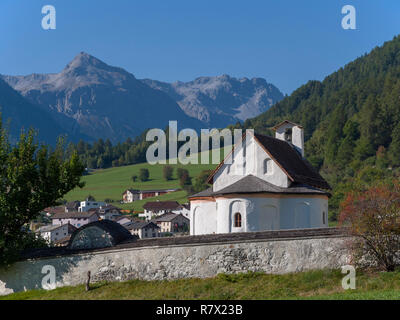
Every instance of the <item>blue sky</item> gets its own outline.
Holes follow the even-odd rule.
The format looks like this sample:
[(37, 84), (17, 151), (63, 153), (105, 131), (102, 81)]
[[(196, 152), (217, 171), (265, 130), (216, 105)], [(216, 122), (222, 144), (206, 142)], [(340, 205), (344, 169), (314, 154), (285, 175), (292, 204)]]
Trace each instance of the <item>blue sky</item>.
[[(248, 0), (244, 1), (226, 0), (112, 0), (0, 0), (0, 74), (22, 74), (59, 72), (79, 51), (85, 51), (112, 65), (123, 67), (138, 78), (149, 78), (171, 82), (178, 80), (188, 81), (200, 76), (227, 74), (237, 77), (262, 77), (274, 84), (285, 93), (289, 93), (309, 80), (316, 79), (320, 80), (347, 63), (400, 33), (400, 1), (396, 0), (278, 0)], [(41, 27), (41, 7), (48, 4), (54, 5), (57, 13), (57, 29), (44, 31)], [(348, 3), (357, 9), (357, 30), (343, 30), (341, 26), (341, 8)]]

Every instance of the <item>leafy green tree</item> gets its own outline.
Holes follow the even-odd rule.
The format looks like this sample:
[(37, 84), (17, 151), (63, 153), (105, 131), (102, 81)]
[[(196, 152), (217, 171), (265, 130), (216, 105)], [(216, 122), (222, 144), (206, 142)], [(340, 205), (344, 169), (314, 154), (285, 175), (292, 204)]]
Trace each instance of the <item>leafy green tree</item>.
[(206, 189), (210, 186), (207, 182), (208, 177), (209, 177), (212, 172), (212, 170), (204, 170), (196, 177), (195, 182), (193, 187), (193, 191), (195, 192), (199, 192), (202, 191)]
[(163, 168), (163, 176), (164, 180), (169, 181), (167, 180), (172, 180), (173, 172), (173, 167), (169, 165), (165, 165)]
[(178, 180), (180, 180), (182, 176), (185, 172), (188, 174), (188, 171), (186, 169), (178, 167), (176, 171), (177, 171), (177, 176)]
[(86, 197), (87, 201), (96, 201), (95, 197), (91, 195), (89, 195)]
[(400, 166), (400, 121), (394, 129), (392, 135), (392, 139), (389, 150), (390, 152), (390, 157), (393, 164), (393, 165), (398, 166)]
[(185, 172), (184, 172), (179, 180), (180, 180), (180, 185), (183, 189), (186, 186), (192, 185), (192, 179), (189, 175), (189, 173), (186, 169)]
[(149, 170), (146, 168), (141, 168), (139, 172), (139, 179), (143, 182), (148, 181), (149, 179)]
[(136, 176), (138, 175), (132, 175), (131, 180), (134, 182), (136, 182), (138, 177)]
[(35, 134), (33, 130), (21, 134), (19, 140), (15, 145), (11, 145), (8, 139), (8, 134), (0, 126), (0, 249), (0, 265), (5, 266), (9, 265), (17, 259), (21, 250), (37, 245), (32, 236), (28, 231), (26, 227), (32, 219), (36, 219), (44, 208), (57, 205), (59, 200), (67, 193), (76, 187), (84, 187), (80, 179), (85, 169), (75, 151), (69, 158), (65, 157), (63, 142), (61, 139), (55, 149), (51, 152), (47, 146), (37, 144), (34, 138)]

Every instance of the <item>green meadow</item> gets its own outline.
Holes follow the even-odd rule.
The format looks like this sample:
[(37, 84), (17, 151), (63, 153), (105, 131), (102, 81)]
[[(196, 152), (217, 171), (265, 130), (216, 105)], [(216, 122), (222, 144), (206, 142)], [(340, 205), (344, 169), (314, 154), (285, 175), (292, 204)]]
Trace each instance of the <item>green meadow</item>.
[(0, 300), (24, 300), (28, 299), (37, 300), (50, 300), (54, 299), (67, 300), (75, 299), (88, 300), (135, 299), (160, 299), (164, 300), (205, 299), (230, 300), (253, 299), (325, 299), (355, 300), (392, 299), (398, 300), (400, 296), (400, 272), (367, 272), (357, 271), (356, 284), (356, 289), (344, 290), (341, 285), (343, 276), (339, 270), (320, 270), (277, 275), (258, 273), (248, 273), (232, 275), (220, 274), (214, 278), (200, 279), (183, 279), (167, 281), (151, 281), (133, 280), (122, 282), (101, 282), (92, 284), (92, 289), (86, 293), (84, 285), (58, 288), (50, 291), (40, 290), (35, 290), (17, 293), (1, 297)]
[[(187, 193), (181, 190), (160, 196), (146, 199), (127, 204), (121, 204), (122, 194), (128, 188), (145, 190), (156, 189), (173, 189), (180, 188), (179, 180), (177, 179), (176, 172), (177, 168), (183, 168), (188, 170), (193, 183), (198, 175), (204, 170), (212, 170), (216, 168), (217, 164), (200, 164), (200, 160), (198, 164), (190, 164), (186, 165), (180, 164), (169, 164), (174, 168), (173, 179), (168, 181), (163, 178), (163, 169), (164, 165), (160, 164), (151, 165), (147, 163), (136, 164), (127, 166), (96, 170), (90, 174), (83, 177), (82, 180), (86, 183), (84, 188), (77, 188), (68, 193), (64, 198), (68, 201), (79, 200), (84, 200), (88, 195), (92, 195), (96, 200), (101, 201), (108, 199), (114, 200), (113, 204), (123, 209), (129, 210), (142, 211), (145, 202), (158, 200), (162, 201), (175, 200), (181, 203), (187, 202)], [(150, 175), (149, 180), (145, 182), (139, 181), (139, 179), (135, 182), (132, 181), (133, 174), (139, 177), (139, 172), (141, 168), (148, 168)], [(220, 156), (220, 160), (224, 156), (221, 149)]]

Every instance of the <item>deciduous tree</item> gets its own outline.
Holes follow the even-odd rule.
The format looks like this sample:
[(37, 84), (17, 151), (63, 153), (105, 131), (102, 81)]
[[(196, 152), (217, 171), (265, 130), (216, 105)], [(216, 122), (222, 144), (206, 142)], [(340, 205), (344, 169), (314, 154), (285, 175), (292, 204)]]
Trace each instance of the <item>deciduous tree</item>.
[(400, 245), (400, 185), (399, 181), (388, 183), (382, 183), (381, 185), (371, 187), (365, 191), (350, 192), (341, 206), (340, 225), (348, 227), (349, 232), (353, 237), (349, 244), (349, 246), (352, 251), (355, 264), (362, 265), (367, 262), (382, 268), (388, 271), (393, 271), (399, 263)]
[(59, 200), (67, 193), (76, 187), (82, 187), (81, 177), (84, 171), (84, 167), (80, 161), (76, 152), (66, 159), (62, 139), (53, 150), (44, 145), (38, 145), (35, 141), (35, 134), (33, 130), (21, 134), (18, 142), (14, 145), (10, 144), (7, 133), (1, 126), (0, 119), (0, 265), (5, 266), (10, 264), (18, 258), (20, 251), (32, 245), (34, 238), (28, 231), (26, 227), (30, 221), (38, 217), (40, 213), (44, 208), (57, 205)]

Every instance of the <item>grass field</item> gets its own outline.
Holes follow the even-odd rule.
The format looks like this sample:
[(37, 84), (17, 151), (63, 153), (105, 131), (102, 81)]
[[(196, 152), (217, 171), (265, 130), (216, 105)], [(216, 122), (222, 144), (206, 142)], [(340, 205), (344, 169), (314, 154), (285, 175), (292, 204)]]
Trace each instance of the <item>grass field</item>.
[(186, 279), (170, 281), (143, 281), (137, 280), (110, 283), (104, 282), (93, 284), (91, 291), (86, 292), (83, 285), (72, 287), (59, 288), (51, 291), (35, 290), (8, 295), (0, 298), (4, 300), (13, 299), (127, 299), (217, 299), (225, 300), (234, 299), (400, 299), (400, 271), (388, 273), (384, 272), (363, 272), (357, 271), (356, 290), (344, 290), (341, 285), (343, 274), (338, 270), (324, 270), (322, 271), (313, 271), (280, 275), (269, 275), (261, 273), (250, 273), (234, 275), (221, 274), (214, 278), (202, 279)]
[[(89, 195), (94, 196), (96, 200), (101, 201), (107, 199), (111, 199), (115, 201), (115, 205), (124, 209), (142, 211), (145, 202), (158, 200), (162, 201), (171, 200), (175, 200), (181, 203), (187, 202), (187, 193), (184, 191), (179, 191), (157, 197), (150, 198), (132, 203), (124, 204), (119, 203), (122, 199), (122, 193), (128, 188), (148, 190), (151, 189), (157, 189), (180, 188), (178, 180), (176, 176), (176, 169), (180, 167), (188, 170), (193, 182), (195, 177), (199, 175), (202, 170), (211, 170), (216, 168), (217, 164), (193, 164), (185, 165), (179, 164), (175, 165), (171, 165), (174, 169), (174, 179), (169, 181), (163, 179), (163, 165), (152, 165), (145, 163), (126, 166), (93, 171), (90, 175), (84, 176), (82, 180), (86, 183), (85, 187), (81, 189), (77, 188), (73, 190), (64, 197), (67, 201), (79, 200), (83, 200)], [(138, 176), (141, 168), (148, 168), (150, 175), (149, 181), (143, 182), (139, 181), (133, 182), (131, 178), (134, 174)]]

